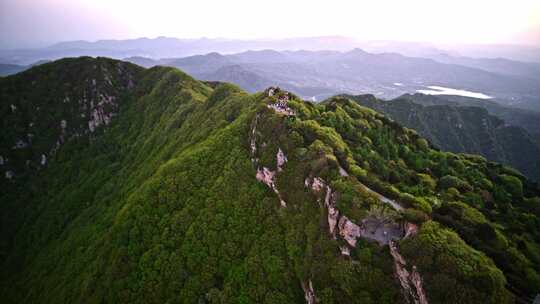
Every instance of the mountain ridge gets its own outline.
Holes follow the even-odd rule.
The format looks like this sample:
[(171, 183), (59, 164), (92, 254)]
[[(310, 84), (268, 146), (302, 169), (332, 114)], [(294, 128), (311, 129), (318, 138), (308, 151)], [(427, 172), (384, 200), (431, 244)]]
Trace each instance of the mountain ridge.
[[(73, 104), (81, 102), (84, 90), (91, 90), (94, 74), (80, 74), (81, 70), (97, 71), (107, 89), (107, 74), (116, 71), (110, 82), (128, 83), (116, 67), (133, 70), (133, 86), (118, 100), (120, 113), (83, 136), (65, 141), (44, 168), (25, 179), (3, 179), (2, 207), (2, 272), (0, 294), (9, 302), (200, 302), (221, 303), (244, 301), (257, 303), (370, 301), (394, 303), (511, 302), (515, 299), (525, 301), (540, 288), (537, 265), (539, 190), (513, 169), (486, 161), (477, 156), (437, 151), (415, 132), (347, 98), (336, 97), (319, 104), (309, 103), (286, 91), (273, 87), (252, 95), (231, 84), (203, 83), (170, 66), (143, 69), (111, 59), (72, 59), (83, 67), (65, 65), (66, 61), (53, 62), (1, 80), (0, 87), (11, 100), (36, 105), (42, 94), (24, 95), (34, 91), (32, 81), (21, 81), (17, 91), (10, 91), (3, 85), (21, 77), (36, 77), (43, 86), (62, 85), (62, 73), (49, 73), (56, 69), (81, 75), (77, 82), (91, 86), (70, 86)], [(58, 117), (48, 113), (56, 124), (71, 126), (71, 117), (80, 117), (79, 108), (68, 117)], [(52, 89), (49, 107), (64, 105), (63, 96)], [(11, 146), (12, 137), (0, 140), (3, 147)], [(24, 119), (13, 121), (12, 125), (27, 125)], [(92, 67), (104, 64), (108, 72)], [(10, 113), (11, 107), (4, 107), (1, 114)]]

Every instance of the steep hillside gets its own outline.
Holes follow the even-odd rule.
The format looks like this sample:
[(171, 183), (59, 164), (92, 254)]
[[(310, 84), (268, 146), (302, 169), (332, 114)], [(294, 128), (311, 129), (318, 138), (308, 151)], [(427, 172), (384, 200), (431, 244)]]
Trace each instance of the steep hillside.
[[(539, 291), (540, 191), (513, 170), (475, 156), (433, 150), (426, 140), (382, 115), (345, 98), (334, 98), (316, 106), (276, 87), (251, 95), (230, 84), (200, 83), (177, 69), (160, 67), (143, 70), (115, 60), (79, 58), (54, 62), (7, 79), (0, 83), (4, 98), (23, 104), (37, 105), (42, 100), (57, 111), (44, 112), (39, 118), (50, 123), (55, 133), (33, 137), (54, 138), (73, 125), (62, 142), (39, 170), (27, 171), (26, 176), (2, 180), (2, 232), (0, 297), (7, 303), (91, 303), (162, 302), (205, 303), (507, 303), (527, 300)], [(63, 106), (65, 93), (74, 104), (83, 104), (86, 91), (93, 91), (93, 78), (99, 91), (115, 97), (118, 108), (109, 123), (86, 127), (91, 120), (61, 123), (64, 116), (54, 116)], [(35, 83), (64, 83), (69, 80), (79, 85), (66, 86), (58, 98), (46, 99), (34, 89)], [(3, 105), (2, 117), (12, 116), (15, 123), (23, 118)], [(1, 147), (12, 147), (16, 136), (2, 139)], [(17, 90), (10, 91), (5, 83), (18, 83)], [(118, 91), (107, 91), (109, 78)], [(36, 80), (18, 82), (18, 76)], [(34, 149), (33, 142), (21, 149)]]
[(9, 179), (13, 177), (24, 177), (28, 170), (41, 168), (47, 164), (48, 157), (53, 156), (63, 143), (72, 138), (79, 138), (84, 141), (101, 125), (110, 123), (119, 112), (126, 93), (135, 87), (137, 78), (143, 69), (134, 65), (103, 58), (95, 59), (87, 57), (76, 59), (66, 59), (37, 66), (26, 72), (5, 78), (0, 78), (0, 113), (2, 113), (2, 133), (0, 137), (0, 162), (2, 166), (2, 175)]
[(380, 100), (371, 95), (349, 96), (362, 105), (384, 113), (401, 124), (417, 131), (437, 147), (444, 150), (460, 153), (480, 154), (489, 160), (504, 163), (514, 167), (530, 178), (539, 181), (540, 177), (540, 146), (528, 132), (520, 127), (507, 125), (503, 120), (489, 114), (487, 110), (477, 107), (463, 107), (447, 105), (440, 105), (424, 106), (411, 101), (410, 96), (406, 96), (389, 101)]
[(415, 94), (406, 94), (398, 98), (401, 99), (406, 99), (418, 104), (427, 106), (436, 105), (465, 106), (463, 107), (478, 107), (486, 109), (491, 114), (503, 120), (506, 124), (521, 127), (528, 131), (531, 135), (540, 136), (540, 112), (521, 109), (504, 106), (494, 101), (461, 96), (449, 95), (441, 95), (437, 96), (433, 95), (426, 95), (417, 93)]

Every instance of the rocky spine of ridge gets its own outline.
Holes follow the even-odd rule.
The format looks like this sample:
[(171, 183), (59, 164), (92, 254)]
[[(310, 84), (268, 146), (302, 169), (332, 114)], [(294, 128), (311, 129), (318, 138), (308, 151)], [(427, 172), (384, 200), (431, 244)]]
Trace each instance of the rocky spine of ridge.
[[(341, 214), (336, 205), (339, 193), (335, 192), (325, 180), (316, 176), (305, 177), (304, 186), (311, 191), (318, 197), (316, 204), (326, 209), (329, 233), (333, 239), (342, 238), (347, 244), (338, 247), (343, 256), (350, 257), (350, 249), (356, 247), (358, 238), (362, 238), (371, 241), (376, 242), (381, 246), (389, 246), (391, 255), (394, 260), (395, 277), (399, 281), (405, 298), (408, 303), (421, 304), (428, 304), (427, 296), (424, 289), (421, 276), (413, 264), (411, 273), (406, 269), (407, 261), (400, 255), (395, 240), (416, 236), (419, 227), (413, 223), (405, 222), (401, 224), (385, 220), (374, 215), (365, 218), (357, 225), (346, 216)], [(279, 172), (283, 171), (287, 158), (279, 146), (276, 155), (276, 169), (272, 170), (259, 164), (259, 160), (256, 155), (259, 150), (269, 148), (266, 142), (258, 143), (258, 133), (257, 129), (258, 123), (261, 118), (261, 113), (257, 113), (252, 121), (249, 139), (252, 163), (257, 171), (255, 178), (266, 185), (276, 194), (282, 208), (286, 208), (287, 204), (276, 185)], [(289, 107), (288, 102), (293, 95), (276, 87), (269, 87), (264, 93), (270, 100), (266, 106), (278, 115), (289, 117), (295, 117), (295, 111)], [(306, 304), (313, 304), (319, 302), (311, 279), (301, 282)], [(398, 202), (391, 200), (362, 184), (364, 189), (378, 198), (381, 204), (387, 204), (397, 211), (404, 209)], [(339, 175), (343, 177), (349, 177), (348, 171), (339, 166)]]

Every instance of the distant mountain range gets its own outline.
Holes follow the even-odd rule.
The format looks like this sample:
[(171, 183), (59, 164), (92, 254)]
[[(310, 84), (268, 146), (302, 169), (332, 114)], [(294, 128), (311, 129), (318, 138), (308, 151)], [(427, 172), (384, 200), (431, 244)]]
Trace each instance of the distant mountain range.
[(121, 58), (133, 56), (140, 56), (153, 58), (182, 57), (215, 52), (228, 54), (242, 52), (248, 50), (261, 50), (265, 49), (286, 50), (323, 50), (327, 49), (345, 51), (359, 46), (354, 39), (336, 36), (311, 37), (271, 40), (252, 40), (212, 39), (205, 38), (197, 39), (184, 39), (160, 37), (154, 39), (144, 38), (121, 40), (101, 40), (93, 42), (85, 41), (71, 41), (58, 43), (46, 48), (17, 50), (0, 50), (0, 62), (7, 63), (28, 64), (43, 59), (57, 59), (65, 57), (88, 56), (103, 56), (115, 58)]
[[(372, 54), (358, 48), (348, 52), (328, 51), (284, 51), (280, 52), (272, 50), (250, 51), (228, 55), (212, 53), (181, 58), (152, 59), (141, 57), (130, 57), (125, 60), (147, 67), (161, 65), (177, 67), (200, 79), (232, 82), (251, 92), (255, 92), (266, 85), (277, 84), (306, 98), (317, 101), (341, 93), (354, 94), (371, 93), (381, 98), (390, 99), (431, 86), (439, 86), (481, 93), (493, 97), (492, 101), (509, 106), (540, 111), (540, 64), (519, 62), (503, 59), (477, 59), (460, 57), (440, 56), (442, 62), (432, 59), (409, 57), (394, 53)], [(256, 82), (236, 81), (246, 78), (226, 69), (234, 65), (234, 70), (245, 75), (250, 74)]]
[(146, 38), (123, 40), (78, 41), (62, 42), (46, 48), (19, 50), (0, 50), (0, 63), (20, 66), (0, 66), (0, 75), (12, 74), (38, 61), (81, 56), (102, 56), (131, 61), (145, 67), (160, 65), (177, 67), (201, 79), (235, 82), (244, 89), (253, 92), (267, 85), (277, 84), (308, 99), (321, 100), (336, 94), (361, 94), (370, 93), (382, 98), (393, 98), (431, 86), (436, 86), (482, 93), (503, 104), (526, 109), (540, 110), (540, 55), (536, 58), (530, 54), (540, 54), (540, 49), (524, 46), (462, 46), (458, 49), (453, 46), (438, 46), (426, 43), (385, 41), (359, 41), (346, 37), (330, 36), (266, 40), (198, 39), (182, 39), (162, 37), (151, 39)]
[(340, 36), (322, 36), (318, 37), (301, 37), (297, 38), (246, 40), (215, 38), (185, 39), (166, 37), (129, 39), (123, 40), (68, 41), (55, 44), (48, 47), (36, 49), (0, 50), (0, 62), (26, 65), (41, 59), (56, 59), (64, 57), (86, 56), (104, 56), (118, 58), (137, 56), (156, 58), (175, 57), (182, 57), (213, 52), (229, 54), (253, 50), (271, 49), (280, 51), (291, 50), (303, 50), (318, 51), (322, 50), (345, 51), (360, 48), (372, 53), (397, 53), (412, 57), (434, 58), (441, 56), (484, 58), (503, 58), (520, 61), (535, 62), (540, 62), (540, 48), (532, 46), (512, 45), (441, 45), (422, 42), (407, 42), (382, 40), (362, 41), (352, 38)]

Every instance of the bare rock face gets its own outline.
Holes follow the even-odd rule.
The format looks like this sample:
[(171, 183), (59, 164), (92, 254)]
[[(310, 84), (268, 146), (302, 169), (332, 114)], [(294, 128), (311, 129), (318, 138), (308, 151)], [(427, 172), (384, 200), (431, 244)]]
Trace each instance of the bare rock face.
[(427, 297), (423, 289), (422, 282), (423, 282), (419, 273), (417, 270), (416, 266), (413, 266), (413, 268), (410, 279), (417, 292), (418, 298), (418, 303), (421, 304), (427, 304), (428, 302)]
[[(251, 153), (253, 157), (257, 151), (256, 134), (256, 129), (259, 117), (259, 115), (258, 113), (255, 117), (254, 122), (253, 121), (250, 137), (250, 143)], [(252, 158), (252, 162), (256, 160)]]
[(423, 288), (422, 283), (422, 279), (415, 266), (414, 265), (411, 273), (405, 268), (406, 264), (405, 260), (399, 253), (396, 244), (392, 241), (389, 242), (390, 252), (394, 260), (395, 273), (400, 283), (402, 290), (407, 301), (409, 304), (411, 301), (415, 304), (428, 304), (427, 297)]
[(362, 235), (360, 226), (357, 225), (348, 219), (346, 216), (342, 216), (339, 220), (338, 227), (341, 238), (342, 236), (352, 248), (356, 246), (357, 238), (361, 236)]
[[(395, 223), (385, 224), (376, 218), (369, 217), (362, 220), (360, 226), (353, 222), (346, 215), (340, 215), (339, 210), (335, 207), (336, 201), (335, 195), (330, 186), (326, 185), (325, 181), (317, 177), (312, 178), (308, 177), (304, 183), (307, 188), (311, 188), (315, 193), (319, 193), (326, 187), (326, 191), (324, 205), (327, 209), (329, 229), (331, 235), (336, 239), (336, 233), (347, 242), (347, 245), (339, 246), (340, 251), (342, 255), (350, 257), (350, 248), (356, 247), (358, 238), (364, 238), (376, 241), (382, 245), (389, 244), (391, 254), (394, 260), (395, 274), (401, 286), (406, 299), (410, 304), (411, 300), (415, 304), (428, 304), (427, 297), (423, 288), (421, 276), (414, 266), (411, 273), (406, 268), (406, 261), (399, 253), (393, 240), (403, 238), (412, 237), (416, 235), (418, 231), (418, 225), (406, 222), (403, 227)], [(315, 299), (312, 292), (303, 284), (307, 304), (308, 303), (314, 303)], [(340, 174), (343, 176), (349, 176), (341, 167)], [(380, 196), (381, 203), (388, 203), (384, 197)]]
[(312, 179), (308, 177), (308, 178), (305, 179), (304, 183), (305, 187), (310, 188), (315, 192), (318, 193), (324, 189), (325, 187), (325, 185), (324, 180), (318, 177), (316, 177)]
[(339, 212), (335, 206), (335, 202), (333, 196), (332, 189), (328, 186), (326, 186), (325, 205), (328, 211), (327, 219), (328, 221), (330, 234), (335, 238), (336, 234), (336, 226), (338, 222), (339, 216)]
[(270, 97), (273, 96), (276, 89), (273, 87), (271, 87), (266, 90), (266, 95)]
[(330, 186), (327, 186), (325, 182), (322, 178), (318, 177), (310, 178), (306, 178), (304, 183), (306, 188), (310, 188), (313, 192), (318, 193), (326, 189), (325, 197), (324, 202), (324, 206), (327, 210), (328, 215), (327, 217), (329, 228), (329, 232), (335, 239), (336, 235), (336, 229), (339, 218), (339, 212), (337, 208), (335, 208), (335, 199), (334, 194)]
[(321, 178), (315, 177), (312, 184), (312, 189), (315, 191), (321, 191), (324, 187), (324, 182)]
[(339, 171), (340, 175), (344, 177), (348, 177), (349, 175), (347, 171), (343, 168), (340, 165), (339, 167)]
[(339, 212), (335, 207), (331, 206), (329, 207), (328, 208), (328, 216), (327, 218), (329, 226), (329, 231), (331, 235), (335, 238), (336, 232), (336, 226), (338, 222), (339, 214)]
[(349, 247), (345, 246), (340, 246), (340, 250), (342, 255), (346, 256), (350, 256), (350, 251)]
[(282, 168), (287, 161), (287, 158), (283, 151), (282, 152), (281, 148), (278, 148), (278, 152), (276, 156), (277, 160), (277, 168), (278, 172), (282, 171)]
[(311, 280), (307, 281), (309, 282), (302, 282), (302, 284), (301, 284), (304, 291), (305, 299), (307, 304), (315, 304), (316, 302), (316, 297), (314, 292), (313, 285)]
[(269, 187), (273, 189), (274, 189), (275, 185), (274, 184), (274, 180), (275, 172), (268, 169), (269, 168), (264, 167), (261, 169), (260, 167), (257, 171), (256, 177), (258, 181), (260, 181), (267, 185)]
[[(257, 114), (254, 120), (250, 134), (250, 140), (251, 156), (252, 156), (251, 160), (254, 166), (257, 168), (256, 179), (266, 185), (274, 191), (280, 200), (280, 204), (283, 208), (287, 206), (286, 202), (283, 200), (281, 195), (276, 185), (275, 181), (276, 175), (276, 171), (273, 171), (266, 167), (260, 167), (258, 162), (258, 158), (256, 157), (257, 147), (256, 135), (257, 135), (256, 129), (258, 121), (259, 115)], [(282, 150), (279, 148), (276, 156), (277, 160), (277, 171), (281, 171), (283, 166), (287, 161), (286, 157)]]
[(90, 119), (88, 122), (88, 128), (90, 132), (94, 132), (96, 128), (102, 125), (108, 125), (111, 121), (113, 116), (115, 115), (115, 111), (106, 111), (106, 105), (109, 105), (113, 109), (117, 110), (115, 109), (119, 106), (114, 102), (116, 97), (105, 95), (100, 95), (100, 100), (95, 107), (91, 103), (91, 114)]
[[(361, 227), (351, 221), (345, 216), (340, 214), (339, 210), (335, 206), (336, 202), (336, 198), (330, 186), (326, 185), (325, 181), (318, 177), (312, 179), (308, 178), (305, 181), (305, 186), (311, 188), (314, 192), (319, 193), (324, 188), (326, 188), (324, 203), (324, 205), (327, 210), (327, 219), (329, 227), (329, 232), (335, 239), (337, 233), (352, 247), (356, 247), (356, 239), (362, 235), (362, 231)], [(343, 248), (341, 252), (344, 252)]]
[(406, 222), (405, 225), (405, 233), (404, 238), (406, 238), (414, 236), (418, 233), (418, 225), (414, 224), (415, 223)]
[(257, 169), (256, 177), (257, 179), (265, 184), (275, 192), (278, 197), (280, 201), (280, 205), (283, 207), (287, 206), (286, 202), (283, 200), (281, 195), (277, 188), (276, 184), (275, 183), (275, 178), (276, 172), (264, 167)]

